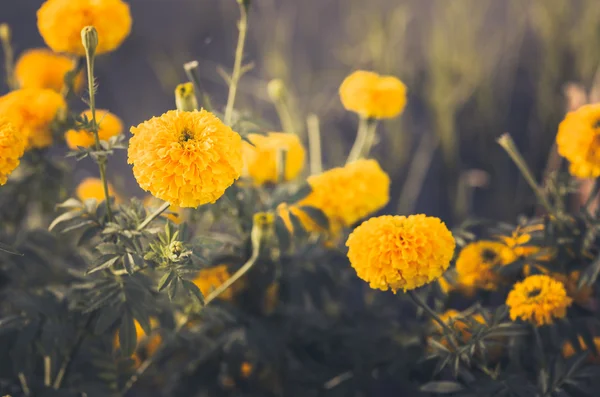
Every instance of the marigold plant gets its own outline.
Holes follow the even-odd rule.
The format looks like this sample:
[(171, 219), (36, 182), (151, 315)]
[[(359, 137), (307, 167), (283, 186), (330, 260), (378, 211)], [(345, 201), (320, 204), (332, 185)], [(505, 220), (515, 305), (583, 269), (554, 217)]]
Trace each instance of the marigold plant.
[(570, 164), (569, 170), (572, 175), (582, 178), (592, 178), (600, 176), (600, 104), (590, 104), (568, 113), (559, 126), (556, 142), (559, 154), (567, 159)]
[(501, 282), (501, 278), (497, 271), (497, 267), (505, 265), (515, 260), (517, 256), (512, 250), (502, 243), (493, 241), (479, 241), (466, 245), (460, 252), (456, 261), (457, 280), (459, 284), (468, 287), (474, 287), (489, 290), (495, 290)]
[(8, 177), (18, 166), (25, 149), (26, 141), (25, 137), (17, 131), (13, 125), (6, 118), (0, 118), (0, 185), (4, 185), (7, 181)]
[[(98, 127), (98, 132), (99, 140), (106, 141), (112, 137), (121, 134), (123, 130), (123, 125), (121, 120), (116, 116), (106, 110), (97, 109)], [(82, 129), (70, 129), (65, 134), (65, 139), (69, 148), (76, 149), (79, 147), (88, 148), (95, 144), (95, 138), (93, 132)], [(81, 115), (81, 117), (85, 117), (87, 120), (91, 119), (92, 115), (90, 110), (86, 110)]]
[[(89, 177), (81, 181), (77, 187), (75, 194), (81, 201), (85, 201), (90, 199), (94, 199), (98, 202), (105, 200), (105, 195), (102, 180), (97, 178)], [(119, 196), (117, 196), (112, 185), (109, 183), (108, 185), (109, 195), (113, 197), (118, 200), (120, 200)]]

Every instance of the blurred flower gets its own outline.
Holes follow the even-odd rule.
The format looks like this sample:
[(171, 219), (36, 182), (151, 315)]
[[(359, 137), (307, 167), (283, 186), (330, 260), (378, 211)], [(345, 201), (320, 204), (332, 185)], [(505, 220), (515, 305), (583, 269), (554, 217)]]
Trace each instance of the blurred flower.
[(283, 80), (279, 79), (272, 79), (267, 85), (267, 92), (272, 102), (277, 102), (283, 99), (286, 93), (286, 88)]
[(398, 78), (391, 76), (381, 76), (374, 72), (362, 71), (359, 70), (346, 77), (339, 89), (340, 98), (344, 107), (348, 110), (355, 112), (365, 118), (374, 118), (379, 119), (396, 117), (402, 112), (406, 104), (406, 87)]
[[(595, 355), (588, 347), (583, 338), (580, 336), (578, 337), (579, 345), (583, 351), (588, 351), (589, 353), (587, 360), (588, 363), (593, 363), (597, 364), (600, 363), (600, 355)], [(562, 353), (564, 357), (568, 359), (574, 355), (578, 352), (575, 348), (570, 341), (563, 343)], [(600, 337), (594, 337), (594, 343), (596, 350), (600, 351)]]
[[(206, 297), (214, 290), (220, 286), (231, 277), (227, 265), (223, 264), (217, 266), (200, 270), (193, 282), (201, 290), (202, 294)], [(219, 295), (217, 299), (228, 301), (232, 301), (234, 297), (243, 287), (243, 280), (238, 280)]]
[(304, 168), (305, 150), (296, 134), (270, 132), (268, 135), (254, 134), (249, 134), (248, 139), (253, 143), (243, 142), (242, 144), (244, 164), (243, 176), (250, 177), (257, 185), (261, 185), (265, 183), (276, 183), (278, 180), (278, 170), (277, 157), (280, 150), (286, 150), (284, 180), (288, 181), (296, 178)]
[(351, 265), (356, 270), (358, 277), (368, 282), (371, 288), (385, 291), (391, 289), (395, 293), (398, 289), (409, 290), (417, 288), (438, 279), (448, 267), (454, 253), (455, 243), (453, 236), (446, 226), (440, 219), (419, 214), (408, 216), (383, 216), (371, 218), (360, 225), (350, 234), (346, 244)]
[(567, 159), (570, 163), (569, 171), (574, 176), (582, 178), (594, 178), (600, 176), (600, 104), (584, 105), (577, 110), (569, 112), (559, 126), (556, 142), (559, 154)]
[(478, 241), (466, 245), (460, 252), (456, 262), (457, 280), (460, 285), (488, 290), (495, 290), (501, 280), (495, 269), (496, 267), (508, 264), (512, 262), (517, 258), (514, 252), (505, 245), (499, 242), (491, 241)]
[(1, 97), (0, 98), (0, 116), (6, 117), (13, 125), (18, 132), (27, 138), (27, 142), (26, 149), (47, 147), (52, 144), (53, 138), (51, 128), (51, 124), (58, 116), (62, 116), (62, 112), (66, 109), (66, 104), (63, 97), (59, 94), (49, 89), (22, 88), (11, 92)]
[[(463, 343), (468, 342), (472, 335), (471, 332), (471, 327), (465, 316), (460, 312), (454, 309), (450, 309), (440, 315), (440, 319), (446, 324), (452, 326), (457, 331), (461, 338)], [(469, 317), (478, 323), (485, 324), (485, 320), (481, 314), (477, 313)], [(442, 329), (441, 325), (435, 321), (431, 321), (438, 332), (441, 333)], [(448, 347), (448, 341), (444, 337), (441, 343)]]
[[(138, 351), (143, 350), (146, 356), (152, 356), (156, 351), (162, 342), (162, 338), (160, 334), (154, 331), (149, 338), (138, 321), (134, 319), (134, 323), (137, 337)], [(115, 335), (113, 343), (116, 351), (120, 348), (119, 332), (117, 331)], [(155, 318), (150, 318), (150, 326), (152, 330), (158, 328), (159, 324)], [(142, 363), (139, 355), (136, 351), (133, 356), (137, 368)]]
[(389, 201), (390, 180), (388, 175), (381, 169), (377, 161), (361, 159), (342, 167), (334, 168), (317, 175), (309, 176), (308, 181), (313, 191), (304, 199), (297, 204), (311, 206), (321, 209), (328, 217), (332, 233), (336, 234), (343, 227), (348, 227), (360, 220), (384, 207)]
[(462, 294), (467, 297), (472, 297), (476, 291), (475, 287), (471, 285), (466, 285), (456, 282), (456, 279), (447, 279), (447, 271), (446, 274), (438, 279), (438, 284), (441, 290), (444, 294), (448, 294), (454, 291), (460, 292)]
[(282, 203), (277, 206), (276, 213), (280, 216), (289, 232), (292, 234), (294, 233), (294, 226), (291, 220), (290, 214), (292, 214), (298, 218), (304, 228), (309, 231), (315, 231), (319, 229), (319, 226), (305, 213), (296, 205), (289, 205), (286, 203)]
[[(89, 199), (94, 199), (98, 202), (101, 202), (105, 200), (105, 196), (101, 179), (97, 178), (92, 178), (90, 177), (85, 179), (77, 186), (76, 191), (76, 195), (80, 201), (85, 201)], [(108, 184), (109, 195), (115, 198), (115, 201), (120, 201), (120, 197), (116, 194), (111, 184)]]
[[(121, 134), (123, 130), (123, 125), (121, 120), (116, 116), (106, 110), (96, 109), (96, 116), (98, 124), (98, 133), (100, 141), (107, 141), (112, 137)], [(73, 149), (77, 149), (77, 147), (89, 148), (95, 144), (95, 138), (93, 132), (84, 130), (79, 130), (71, 129), (65, 133), (66, 142), (69, 148)], [(86, 110), (80, 115), (87, 117), (88, 121), (92, 119), (92, 114), (91, 110)]]
[(264, 314), (268, 315), (272, 314), (275, 310), (279, 302), (279, 292), (280, 288), (278, 282), (272, 282), (266, 289), (265, 294), (263, 300), (262, 309)]
[(69, 53), (80, 56), (85, 56), (85, 51), (82, 42), (81, 32), (84, 27), (94, 26), (98, 33), (98, 44), (95, 53), (99, 54), (112, 51), (119, 47), (130, 32), (132, 22), (128, 4), (120, 0), (46, 0), (37, 12), (37, 22), (40, 33), (46, 43), (53, 51)]
[(567, 292), (564, 285), (560, 282), (546, 275), (534, 275), (526, 278), (521, 282), (515, 284), (508, 296), (506, 302), (510, 309), (510, 317), (513, 321), (518, 318), (524, 321), (528, 321), (538, 326), (551, 324), (555, 318), (561, 318), (565, 316), (567, 308), (571, 305), (572, 299), (567, 296)]
[[(182, 220), (181, 215), (181, 208), (175, 205), (170, 205), (167, 211), (163, 212), (161, 216), (170, 220), (176, 224), (180, 224)], [(142, 203), (147, 210), (151, 212), (158, 209), (162, 203), (160, 200), (151, 195), (147, 195), (143, 200)]]
[(240, 368), (240, 373), (243, 378), (248, 378), (251, 374), (253, 370), (253, 367), (251, 363), (247, 362), (243, 362)]
[(563, 284), (567, 292), (567, 295), (571, 298), (577, 303), (581, 305), (586, 303), (590, 300), (593, 290), (591, 286), (587, 285), (578, 288), (578, 284), (580, 276), (580, 271), (573, 271), (568, 274), (556, 273), (552, 273), (550, 276)]
[(242, 150), (241, 137), (211, 113), (205, 110), (185, 112), (175, 110), (151, 119), (131, 128), (133, 136), (129, 141), (128, 162), (133, 165), (133, 173), (141, 188), (151, 193), (158, 198), (181, 207), (195, 207), (207, 203), (213, 203), (224, 194), (225, 190), (240, 176), (242, 168)]
[(5, 118), (0, 118), (0, 185), (4, 185), (7, 181), (9, 175), (17, 168), (20, 163), (20, 158), (24, 153), (26, 141), (25, 137), (17, 132), (13, 125)]
[[(61, 92), (65, 84), (65, 76), (73, 67), (73, 60), (66, 56), (54, 53), (50, 50), (43, 48), (38, 48), (25, 51), (18, 60), (15, 67), (15, 76), (21, 88), (51, 89), (57, 92)], [(83, 70), (75, 78), (74, 86), (76, 93), (82, 88), (84, 81)]]

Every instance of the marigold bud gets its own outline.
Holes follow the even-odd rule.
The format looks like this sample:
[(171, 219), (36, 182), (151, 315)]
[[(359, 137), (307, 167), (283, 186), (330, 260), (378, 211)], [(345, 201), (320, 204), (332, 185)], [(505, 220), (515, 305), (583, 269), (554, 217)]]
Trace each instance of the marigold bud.
[(187, 83), (179, 84), (175, 90), (175, 94), (176, 106), (178, 110), (183, 111), (192, 111), (198, 109), (198, 104), (197, 99), (195, 95), (193, 83), (189, 82)]
[(86, 53), (89, 57), (93, 57), (95, 55), (96, 49), (98, 45), (98, 35), (97, 31), (94, 26), (87, 26), (82, 29), (81, 33), (82, 43), (85, 49)]
[(280, 79), (273, 79), (268, 83), (267, 88), (268, 95), (272, 102), (277, 102), (282, 100), (285, 96), (286, 92), (286, 88), (284, 82)]
[(4, 41), (5, 42), (9, 42), (11, 39), (12, 33), (11, 35), (11, 30), (10, 26), (6, 23), (2, 23), (1, 25), (0, 23), (0, 40)]

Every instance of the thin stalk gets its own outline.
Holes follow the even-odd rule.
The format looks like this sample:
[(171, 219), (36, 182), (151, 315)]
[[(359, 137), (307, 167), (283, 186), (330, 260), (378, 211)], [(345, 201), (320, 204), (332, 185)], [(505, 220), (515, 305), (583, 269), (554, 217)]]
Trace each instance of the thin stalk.
[(367, 158), (370, 154), (372, 148), (375, 142), (376, 134), (376, 130), (378, 123), (378, 119), (368, 119), (367, 122), (367, 132), (364, 145), (362, 148), (359, 158)]
[(166, 202), (164, 202), (158, 209), (151, 214), (146, 217), (142, 223), (137, 227), (137, 231), (141, 231), (142, 230), (151, 222), (159, 216), (166, 210), (170, 207), (170, 203)]
[(286, 99), (282, 98), (275, 101), (274, 104), (277, 113), (280, 120), (281, 125), (284, 132), (289, 133), (297, 133), (297, 132), (294, 126), (294, 122), (288, 105)]
[(0, 39), (4, 55), (4, 62), (6, 77), (7, 86), (11, 90), (18, 88), (15, 76), (14, 69), (14, 53), (11, 41), (11, 30), (8, 24), (0, 24)]
[(240, 14), (240, 19), (238, 25), (239, 33), (237, 46), (235, 56), (234, 66), (229, 87), (228, 99), (227, 102), (224, 117), (225, 124), (229, 125), (231, 124), (238, 83), (241, 76), (241, 71), (244, 48), (248, 26), (248, 12), (245, 5), (239, 2)]
[(279, 149), (276, 154), (276, 164), (277, 182), (280, 183), (286, 180), (286, 168), (287, 150), (283, 149)]
[(82, 57), (77, 56), (73, 60), (73, 65), (72, 69), (67, 72), (65, 76), (65, 83), (61, 92), (61, 95), (67, 100), (75, 90), (75, 83), (79, 74), (83, 69), (84, 65)]
[(367, 140), (368, 126), (367, 119), (361, 116), (359, 120), (359, 123), (357, 131), (357, 135), (354, 143), (352, 147), (349, 155), (346, 161), (346, 165), (358, 159), (362, 150), (362, 148), (365, 144), (366, 138)]
[(29, 396), (31, 395), (31, 391), (29, 388), (27, 380), (25, 374), (21, 372), (19, 372), (18, 375), (19, 380), (21, 384), (21, 386), (23, 393), (25, 396)]
[(211, 101), (207, 94), (203, 91), (198, 73), (198, 69), (199, 65), (198, 61), (192, 61), (184, 64), (184, 69), (189, 81), (193, 83), (195, 89), (196, 95), (200, 95), (202, 100), (202, 107), (211, 112), (213, 110)]
[(44, 356), (44, 385), (48, 387), (51, 385), (51, 358), (48, 356)]
[(63, 382), (65, 380), (74, 358), (79, 350), (81, 346), (86, 335), (86, 331), (92, 321), (94, 315), (90, 315), (87, 319), (84, 326), (80, 331), (77, 336), (75, 342), (68, 353), (59, 370), (53, 384), (53, 388), (56, 390), (60, 389)]
[(321, 174), (322, 170), (321, 136), (320, 131), (319, 119), (318, 116), (314, 114), (310, 114), (307, 118), (307, 126), (308, 136), (309, 150), (310, 172), (311, 175)]

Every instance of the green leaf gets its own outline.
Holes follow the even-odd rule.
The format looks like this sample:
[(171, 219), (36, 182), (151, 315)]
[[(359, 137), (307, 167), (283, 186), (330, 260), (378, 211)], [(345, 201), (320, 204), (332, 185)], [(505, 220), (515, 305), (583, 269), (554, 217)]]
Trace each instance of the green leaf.
[(83, 203), (78, 200), (73, 198), (70, 198), (65, 201), (56, 205), (57, 208), (72, 209), (81, 209), (83, 205)]
[(303, 199), (309, 195), (312, 191), (312, 187), (307, 183), (306, 183), (301, 186), (300, 186), (298, 190), (289, 196), (287, 202), (291, 204), (295, 203)]
[(283, 220), (280, 216), (277, 216), (275, 220), (275, 232), (279, 242), (280, 250), (285, 253), (290, 247), (291, 245), (291, 235), (285, 224)]
[(307, 236), (308, 234), (299, 218), (291, 212), (289, 212), (289, 216), (293, 227), (293, 232), (294, 236), (296, 236), (302, 238)]
[(117, 262), (122, 257), (118, 256), (110, 257), (111, 258), (105, 260), (101, 258), (107, 258), (104, 256), (100, 258), (102, 259), (98, 265), (97, 265), (88, 270), (86, 274), (91, 274), (101, 270), (107, 269)]
[(103, 243), (96, 246), (96, 249), (103, 255), (117, 255), (120, 253), (120, 249), (118, 245), (117, 244), (109, 243)]
[(449, 394), (459, 392), (464, 390), (464, 387), (460, 383), (449, 381), (432, 381), (421, 386), (419, 391), (425, 392), (441, 394)]
[(179, 277), (175, 277), (169, 285), (168, 288), (168, 295), (170, 300), (173, 301), (177, 293), (178, 281), (180, 280)]
[(308, 215), (317, 225), (323, 229), (328, 230), (329, 228), (329, 220), (326, 214), (320, 209), (315, 207), (309, 206), (300, 206), (299, 209)]
[(61, 215), (54, 219), (54, 220), (50, 225), (48, 229), (50, 231), (51, 231), (59, 224), (76, 218), (82, 215), (84, 211), (78, 210), (73, 211), (67, 212)]
[(122, 305), (115, 305), (113, 306), (107, 306), (101, 309), (94, 326), (94, 333), (97, 335), (101, 335), (105, 333), (117, 320), (121, 316), (122, 312)]
[(176, 275), (176, 273), (172, 271), (169, 271), (162, 276), (158, 284), (158, 291), (161, 291), (171, 283), (173, 279)]
[(121, 351), (124, 356), (130, 356), (134, 353), (137, 346), (137, 333), (133, 317), (130, 312), (125, 310), (121, 319), (121, 324), (119, 328), (119, 339)]
[(87, 220), (85, 221), (79, 222), (73, 225), (67, 227), (61, 230), (61, 233), (65, 234), (78, 229), (94, 224), (95, 222), (91, 220)]
[(197, 299), (200, 304), (200, 305), (204, 306), (204, 297), (200, 289), (197, 285), (192, 282), (188, 280), (182, 279), (181, 281), (183, 286), (191, 295)]
[(92, 238), (96, 236), (96, 235), (100, 229), (96, 227), (90, 227), (83, 232), (77, 241), (77, 246), (80, 246), (90, 241)]
[(585, 362), (589, 355), (589, 351), (585, 351), (575, 354), (575, 356), (570, 358), (567, 363), (567, 368), (565, 372), (564, 379), (570, 379)]
[(21, 315), (15, 315), (6, 317), (0, 319), (0, 334), (8, 331), (22, 328), (23, 326), (27, 324), (27, 318)]

